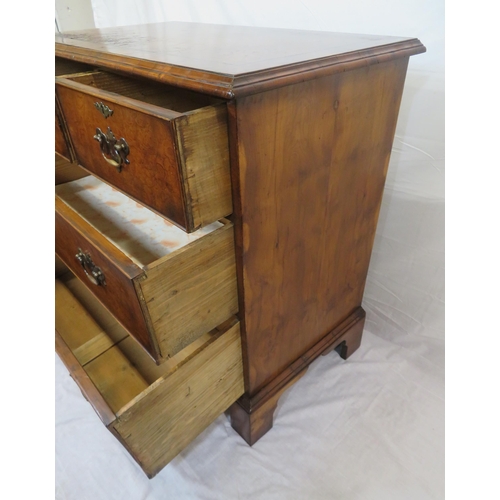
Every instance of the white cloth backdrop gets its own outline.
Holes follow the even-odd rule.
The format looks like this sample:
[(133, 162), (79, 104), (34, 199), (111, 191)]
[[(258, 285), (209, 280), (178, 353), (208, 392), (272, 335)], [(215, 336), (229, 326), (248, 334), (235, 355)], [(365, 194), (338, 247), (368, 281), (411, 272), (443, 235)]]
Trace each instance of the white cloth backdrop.
[(267, 500), (318, 499), (420, 500), (444, 498), (444, 3), (437, 0), (332, 0), (328, 1), (196, 0), (179, 2), (170, 0), (92, 0), (96, 27), (103, 27), (171, 20), (419, 37), (429, 52), (411, 58), (363, 305), (368, 315), (361, 348), (346, 362), (333, 353), (314, 362), (305, 376), (280, 399), (273, 430), (251, 448), (233, 431), (224, 415), (220, 417), (158, 475), (149, 481), (123, 448), (102, 425), (56, 356), (56, 499), (84, 499), (218, 499), (254, 498)]

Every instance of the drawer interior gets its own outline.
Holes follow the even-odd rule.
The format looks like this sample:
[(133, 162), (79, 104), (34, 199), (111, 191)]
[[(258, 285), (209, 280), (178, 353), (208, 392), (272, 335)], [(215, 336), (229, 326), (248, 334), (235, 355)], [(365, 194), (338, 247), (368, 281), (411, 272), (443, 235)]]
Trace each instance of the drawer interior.
[(72, 60), (59, 57), (55, 57), (55, 76), (70, 75), (70, 74), (86, 72), (93, 70), (94, 68), (88, 64), (82, 63)]
[[(167, 377), (185, 363), (208, 342), (236, 322), (235, 317), (200, 338), (158, 367), (139, 345), (69, 270), (56, 280), (56, 314), (55, 318), (56, 330), (67, 348), (76, 359), (78, 363), (102, 397), (109, 409), (108, 414), (117, 414), (150, 386), (163, 377)], [(79, 385), (91, 403), (95, 403), (85, 386)], [(106, 420), (105, 415), (98, 411), (102, 419)], [(64, 352), (59, 355), (64, 359)]]
[(141, 268), (145, 268), (162, 257), (177, 251), (191, 243), (223, 226), (227, 221), (217, 221), (202, 228), (192, 233), (187, 233), (180, 229), (170, 222), (154, 213), (93, 176), (89, 176), (82, 179), (69, 182), (56, 186), (56, 195), (69, 206), (80, 216), (102, 234)]
[(61, 184), (89, 176), (90, 174), (86, 171), (80, 167), (75, 164), (70, 162), (56, 153), (55, 156), (55, 185)]
[(183, 113), (223, 102), (222, 100), (206, 95), (142, 79), (131, 78), (112, 73), (101, 71), (92, 71), (79, 74), (69, 75), (66, 78), (75, 82), (80, 83), (98, 89), (117, 94), (178, 112)]
[(155, 365), (138, 345), (97, 300), (71, 273), (63, 273), (56, 281), (56, 351), (85, 396), (109, 430), (118, 438), (149, 477), (153, 476), (171, 460), (244, 393), (242, 356), (239, 323), (235, 317), (204, 335), (160, 366)]

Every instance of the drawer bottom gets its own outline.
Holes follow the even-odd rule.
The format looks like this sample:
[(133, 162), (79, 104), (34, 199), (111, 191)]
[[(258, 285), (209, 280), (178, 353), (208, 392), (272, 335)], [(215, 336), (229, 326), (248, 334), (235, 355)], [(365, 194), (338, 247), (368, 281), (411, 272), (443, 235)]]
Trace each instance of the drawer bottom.
[(244, 388), (239, 322), (234, 318), (201, 337), (159, 367), (147, 356), (139, 345), (74, 276), (69, 273), (56, 280), (56, 351), (87, 399), (103, 422), (124, 445), (149, 477), (153, 477), (215, 419), (243, 394)]

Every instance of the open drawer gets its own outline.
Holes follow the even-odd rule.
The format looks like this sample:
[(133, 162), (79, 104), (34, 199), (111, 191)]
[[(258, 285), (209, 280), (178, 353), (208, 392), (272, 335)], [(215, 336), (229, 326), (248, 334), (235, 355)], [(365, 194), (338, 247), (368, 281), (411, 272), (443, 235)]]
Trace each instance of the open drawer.
[[(74, 162), (74, 154), (72, 145), (66, 128), (58, 99), (56, 94), (55, 105), (55, 150), (58, 155), (69, 162)], [(55, 57), (55, 76), (67, 75), (74, 73), (80, 73), (84, 71), (89, 71), (91, 68), (87, 65), (73, 61)]]
[(223, 322), (238, 312), (233, 226), (231, 222), (222, 219), (192, 234), (188, 234), (94, 177), (88, 177), (56, 186), (56, 254), (142, 345), (158, 364), (174, 355), (199, 337)]
[(161, 366), (155, 365), (137, 344), (70, 272), (56, 281), (56, 351), (78, 385), (103, 422), (124, 445), (149, 477), (154, 476), (201, 432), (244, 393), (240, 331), (235, 317), (202, 337)]
[(58, 101), (56, 95), (55, 106), (55, 151), (61, 158), (66, 160), (69, 162), (73, 162), (74, 156), (68, 135), (63, 122), (62, 115)]
[(191, 232), (230, 214), (232, 210), (230, 181), (226, 103), (213, 97), (143, 80), (133, 79), (101, 71), (92, 71), (56, 78), (56, 92), (78, 163), (92, 173), (187, 231)]
[(72, 163), (62, 157), (56, 153), (55, 156), (55, 185), (61, 184), (82, 178), (91, 175), (86, 171), (79, 167), (74, 163)]

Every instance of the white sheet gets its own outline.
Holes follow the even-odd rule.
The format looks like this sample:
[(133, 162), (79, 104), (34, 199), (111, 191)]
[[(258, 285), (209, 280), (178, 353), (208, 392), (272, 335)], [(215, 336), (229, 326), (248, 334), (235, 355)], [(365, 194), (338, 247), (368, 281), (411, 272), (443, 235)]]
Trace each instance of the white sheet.
[(363, 305), (368, 313), (362, 347), (346, 362), (334, 352), (314, 362), (305, 376), (280, 398), (273, 429), (251, 448), (234, 432), (223, 415), (152, 480), (148, 480), (115, 438), (104, 428), (56, 355), (56, 499), (222, 499), (253, 498), (269, 500), (319, 499), (418, 500), (444, 498), (444, 69), (443, 4), (434, 0), (406, 0), (396, 3), (361, 0), (335, 2), (265, 1), (134, 1), (92, 0), (97, 27), (167, 20), (214, 22), (419, 37), (429, 52), (411, 58)]

